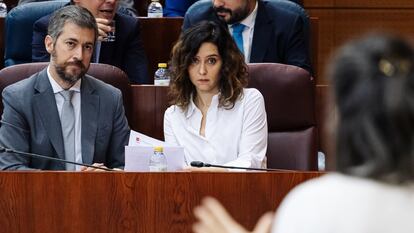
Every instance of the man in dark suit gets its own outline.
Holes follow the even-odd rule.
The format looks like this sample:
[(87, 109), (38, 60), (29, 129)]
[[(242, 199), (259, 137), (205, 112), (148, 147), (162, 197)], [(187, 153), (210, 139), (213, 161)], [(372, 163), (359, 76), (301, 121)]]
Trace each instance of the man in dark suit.
[(309, 32), (307, 22), (305, 22), (306, 15), (301, 7), (288, 1), (280, 0), (240, 0), (236, 1), (230, 0), (200, 0), (193, 4), (187, 12), (184, 20), (183, 31), (202, 20), (211, 20), (227, 24), (228, 28), (240, 50), (244, 53), (246, 62), (255, 63), (265, 62), (280, 63), (299, 66), (311, 72), (311, 68), (309, 54)]
[[(150, 84), (150, 80), (147, 65), (148, 64), (140, 34), (140, 25), (138, 19), (127, 15), (116, 13), (118, 6), (118, 0), (106, 1), (76, 0), (72, 0), (71, 3), (72, 4), (84, 7), (90, 11), (94, 16), (98, 24), (99, 34), (98, 40), (92, 62), (96, 62), (108, 64), (116, 66), (126, 72), (131, 83), (136, 84)], [(47, 33), (47, 27), (49, 23), (50, 14), (36, 21), (33, 27), (32, 54), (32, 60), (36, 62), (49, 60), (49, 55), (46, 51), (44, 44), (44, 39)], [(113, 28), (109, 26), (111, 21), (115, 19), (115, 41), (109, 42), (105, 41), (107, 35)]]
[[(26, 79), (6, 87), (2, 94), (4, 107), (0, 130), (0, 145), (4, 147), (83, 163), (112, 168), (124, 168), (124, 146), (128, 143), (129, 129), (124, 112), (121, 91), (86, 74), (89, 67), (98, 32), (97, 25), (93, 15), (84, 8), (77, 6), (67, 6), (55, 12), (51, 17), (51, 23), (45, 41), (45, 47), (51, 55), (49, 66), (43, 70)], [(0, 170), (26, 170), (31, 169), (54, 170), (92, 170), (89, 168), (77, 167), (44, 159), (31, 158), (4, 152), (0, 154)]]

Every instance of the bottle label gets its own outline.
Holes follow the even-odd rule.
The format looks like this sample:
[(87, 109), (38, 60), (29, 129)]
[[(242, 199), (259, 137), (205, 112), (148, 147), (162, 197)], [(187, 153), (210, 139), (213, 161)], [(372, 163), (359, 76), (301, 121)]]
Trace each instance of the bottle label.
[(163, 17), (163, 13), (148, 13), (148, 16), (146, 17), (151, 18), (162, 18)]
[(157, 86), (169, 86), (169, 84), (170, 80), (168, 79), (155, 79), (154, 81), (154, 85)]
[(165, 165), (157, 165), (153, 166), (149, 166), (149, 171), (152, 172), (166, 172), (167, 170), (167, 166)]

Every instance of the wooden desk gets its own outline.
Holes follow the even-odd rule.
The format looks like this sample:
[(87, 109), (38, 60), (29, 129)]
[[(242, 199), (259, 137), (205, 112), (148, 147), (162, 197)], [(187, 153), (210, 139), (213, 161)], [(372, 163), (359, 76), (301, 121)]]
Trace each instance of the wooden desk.
[(303, 181), (322, 175), (320, 173), (279, 172), (259, 173), (144, 173), (104, 172), (88, 173), (72, 172), (0, 172), (0, 224), (2, 232), (116, 232), (143, 232), (147, 233), (186, 232), (191, 232), (191, 226), (194, 221), (192, 212), (194, 207), (198, 205), (203, 197), (207, 195), (213, 196), (219, 199), (236, 219), (251, 229), (260, 216), (266, 211), (275, 210), (285, 195), (295, 186)]

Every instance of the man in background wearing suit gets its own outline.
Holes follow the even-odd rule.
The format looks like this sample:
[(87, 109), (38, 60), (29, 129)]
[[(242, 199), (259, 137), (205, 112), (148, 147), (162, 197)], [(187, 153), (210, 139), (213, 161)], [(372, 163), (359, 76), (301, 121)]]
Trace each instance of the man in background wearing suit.
[[(118, 6), (118, 0), (71, 0), (71, 4), (84, 7), (90, 11), (94, 16), (98, 25), (99, 33), (98, 41), (95, 50), (95, 54), (93, 55), (92, 62), (109, 64), (116, 66), (125, 71), (128, 76), (131, 83), (136, 84), (149, 84), (150, 82), (147, 65), (148, 64), (140, 34), (140, 27), (138, 19), (127, 15), (116, 13)], [(33, 27), (32, 54), (32, 60), (35, 62), (44, 61), (48, 61), (49, 55), (46, 51), (44, 44), (44, 39), (47, 33), (47, 26), (49, 23), (50, 14), (36, 21)], [(109, 24), (112, 20), (115, 20), (115, 41), (111, 42), (105, 42), (106, 34), (113, 29)]]
[[(77, 6), (67, 6), (56, 11), (51, 17), (51, 23), (44, 43), (47, 51), (51, 56), (49, 66), (43, 70), (26, 79), (6, 87), (2, 94), (4, 107), (0, 130), (0, 145), (11, 149), (28, 152), (104, 167), (115, 168), (124, 168), (124, 146), (128, 143), (129, 129), (124, 112), (121, 91), (112, 86), (104, 83), (86, 74), (89, 67), (98, 33), (98, 29), (94, 16), (84, 8)], [(10, 153), (2, 152), (0, 156), (0, 170), (26, 170), (30, 169), (53, 170), (93, 170), (93, 169), (55, 162), (49, 160), (26, 157)]]
[(184, 19), (183, 30), (185, 30), (199, 22), (205, 20), (211, 20), (227, 24), (228, 28), (240, 50), (244, 53), (246, 63), (256, 63), (267, 62), (288, 64), (298, 66), (311, 72), (311, 67), (309, 55), (309, 32), (305, 28), (304, 21), (301, 16), (297, 11), (290, 9), (285, 9), (279, 5), (288, 5), (292, 8), (297, 8), (301, 11), (303, 10), (297, 5), (288, 1), (258, 0), (200, 0), (193, 4), (187, 12)]

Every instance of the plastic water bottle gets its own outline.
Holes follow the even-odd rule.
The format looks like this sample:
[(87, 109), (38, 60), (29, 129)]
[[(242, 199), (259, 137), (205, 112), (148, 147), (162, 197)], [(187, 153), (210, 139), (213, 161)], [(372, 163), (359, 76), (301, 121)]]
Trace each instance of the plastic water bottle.
[(149, 18), (159, 18), (163, 17), (163, 8), (159, 0), (151, 0), (151, 2), (148, 7), (147, 16)]
[(167, 68), (167, 63), (158, 63), (158, 68), (155, 73), (154, 78), (154, 85), (159, 86), (168, 86), (170, 81), (170, 74), (168, 69)]
[(7, 15), (7, 5), (2, 1), (4, 0), (0, 0), (0, 18), (5, 18)]
[(149, 168), (150, 172), (162, 172), (167, 171), (167, 161), (165, 156), (163, 152), (163, 147), (159, 146), (155, 147), (154, 146), (154, 151), (153, 155), (150, 158), (149, 164)]

